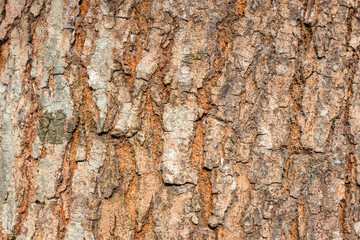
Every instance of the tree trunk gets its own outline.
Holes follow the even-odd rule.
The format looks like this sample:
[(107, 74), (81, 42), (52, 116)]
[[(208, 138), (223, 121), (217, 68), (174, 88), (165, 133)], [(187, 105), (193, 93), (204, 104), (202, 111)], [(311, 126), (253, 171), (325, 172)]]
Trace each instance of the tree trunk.
[(360, 239), (360, 65), (359, 61), (360, 29), (360, 11), (357, 0), (212, 0), (1, 0), (0, 8), (0, 239), (65, 239), (69, 240), (92, 239), (285, 239)]

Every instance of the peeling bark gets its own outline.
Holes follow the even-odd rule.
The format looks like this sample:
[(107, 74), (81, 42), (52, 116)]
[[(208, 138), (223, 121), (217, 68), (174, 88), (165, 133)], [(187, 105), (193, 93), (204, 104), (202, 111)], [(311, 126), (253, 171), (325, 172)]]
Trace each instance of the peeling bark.
[(290, 0), (286, 1), (238, 0), (215, 1), (129, 0), (39, 0), (23, 1), (6, 0), (0, 2), (0, 168), (0, 239), (292, 239), (360, 239), (360, 94), (360, 64), (359, 59), (360, 33), (360, 12), (357, 0)]

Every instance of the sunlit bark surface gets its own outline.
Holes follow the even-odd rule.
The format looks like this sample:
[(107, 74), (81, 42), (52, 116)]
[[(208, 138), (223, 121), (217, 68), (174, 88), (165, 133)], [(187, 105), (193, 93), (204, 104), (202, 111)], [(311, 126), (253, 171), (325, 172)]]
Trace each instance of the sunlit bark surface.
[(360, 239), (360, 66), (359, 60), (360, 30), (360, 10), (357, 0), (64, 0), (0, 0), (0, 239), (64, 239), (68, 240), (149, 239), (250, 239), (310, 239)]

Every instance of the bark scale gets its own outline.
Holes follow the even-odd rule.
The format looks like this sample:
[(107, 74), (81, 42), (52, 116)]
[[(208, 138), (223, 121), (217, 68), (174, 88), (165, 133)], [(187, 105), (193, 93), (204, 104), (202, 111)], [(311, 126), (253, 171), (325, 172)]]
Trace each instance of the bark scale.
[(0, 239), (310, 239), (360, 239), (360, 233), (360, 132), (360, 89), (359, 36), (360, 14), (357, 0), (275, 0), (271, 1), (259, 0), (107, 0), (6, 0), (0, 2)]

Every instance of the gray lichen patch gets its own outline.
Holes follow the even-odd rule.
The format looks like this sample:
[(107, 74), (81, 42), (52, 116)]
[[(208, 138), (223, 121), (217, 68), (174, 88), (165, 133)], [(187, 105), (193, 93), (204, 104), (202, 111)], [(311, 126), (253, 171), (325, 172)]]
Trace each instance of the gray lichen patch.
[(52, 144), (61, 144), (64, 134), (64, 125), (66, 117), (65, 112), (64, 114), (63, 110), (59, 110), (54, 112), (50, 112), (46, 111), (41, 117), (39, 126), (37, 130), (39, 138), (43, 142), (47, 141), (45, 142)]

